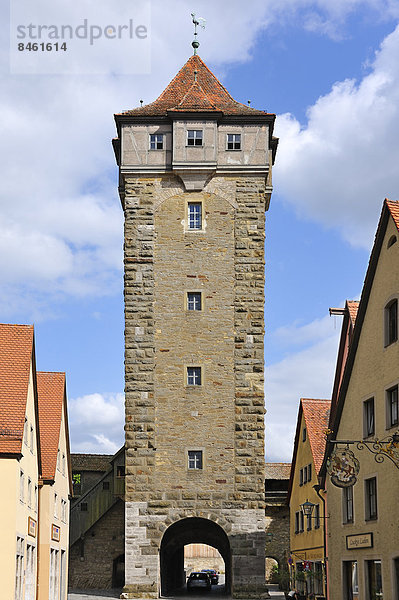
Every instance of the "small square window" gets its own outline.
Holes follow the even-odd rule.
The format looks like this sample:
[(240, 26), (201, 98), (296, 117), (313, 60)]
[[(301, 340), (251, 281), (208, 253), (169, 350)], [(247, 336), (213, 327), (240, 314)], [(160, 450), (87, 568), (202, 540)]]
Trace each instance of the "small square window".
[(188, 228), (191, 230), (202, 230), (202, 203), (188, 203)]
[(151, 134), (150, 137), (150, 149), (153, 150), (162, 150), (164, 147), (164, 138), (163, 134)]
[(201, 367), (187, 367), (187, 385), (190, 386), (200, 386), (201, 384)]
[(390, 301), (385, 308), (385, 345), (387, 346), (397, 341), (398, 337), (398, 303), (397, 299)]
[(368, 437), (374, 435), (375, 431), (374, 403), (374, 398), (371, 398), (363, 403), (363, 407), (364, 437)]
[(116, 471), (116, 476), (119, 477), (125, 477), (125, 466), (121, 465), (118, 465)]
[(193, 470), (199, 470), (203, 468), (203, 454), (201, 450), (195, 450), (191, 451), (188, 451), (188, 469)]
[(398, 425), (398, 386), (388, 389), (386, 393), (387, 395), (387, 424), (388, 428)]
[(227, 149), (230, 150), (240, 150), (241, 148), (241, 134), (227, 134)]
[(187, 295), (187, 310), (192, 311), (202, 311), (201, 292), (188, 292)]
[(109, 490), (110, 488), (110, 482), (108, 481), (103, 481), (103, 485), (102, 483), (103, 490)]
[(201, 130), (187, 130), (187, 145), (190, 146), (202, 146), (203, 144), (203, 131)]
[(80, 504), (80, 508), (82, 512), (87, 512), (88, 508), (88, 506), (87, 502), (83, 502)]

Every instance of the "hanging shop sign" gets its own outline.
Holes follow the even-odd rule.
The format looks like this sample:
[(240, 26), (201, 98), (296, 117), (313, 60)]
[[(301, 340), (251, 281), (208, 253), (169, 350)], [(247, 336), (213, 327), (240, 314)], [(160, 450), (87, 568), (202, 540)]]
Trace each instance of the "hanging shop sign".
[(348, 449), (341, 449), (336, 447), (329, 458), (327, 465), (327, 471), (331, 478), (331, 482), (337, 487), (343, 488), (353, 486), (356, 482), (360, 467), (360, 464), (353, 452)]

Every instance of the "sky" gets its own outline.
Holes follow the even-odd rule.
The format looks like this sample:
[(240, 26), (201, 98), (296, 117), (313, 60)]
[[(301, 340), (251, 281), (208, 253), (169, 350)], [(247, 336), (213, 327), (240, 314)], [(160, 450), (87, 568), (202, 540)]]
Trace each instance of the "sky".
[[(274, 190), (266, 220), (265, 356), (266, 432), (266, 460), (290, 462), (299, 401), (301, 397), (327, 398), (331, 396), (341, 318), (329, 316), (328, 309), (360, 296), (373, 238), (384, 198), (399, 199), (399, 0), (197, 0), (83, 0), (71, 7), (67, 0), (12, 0), (12, 11), (3, 3), (0, 9), (3, 30), (0, 55), (0, 143), (2, 174), (0, 181), (0, 321), (35, 324), (37, 370), (66, 371), (72, 452), (114, 453), (123, 442), (123, 216), (117, 191), (118, 175), (111, 144), (115, 131), (113, 114), (154, 100), (191, 55), (193, 34), (190, 12), (206, 19), (206, 28), (199, 31), (199, 54), (236, 100), (277, 114), (275, 132), (280, 141), (273, 173)], [(34, 24), (85, 23), (99, 27), (130, 22), (145, 27), (122, 39), (67, 39), (68, 50), (21, 50), (17, 45), (44, 41), (18, 36), (17, 27)]]

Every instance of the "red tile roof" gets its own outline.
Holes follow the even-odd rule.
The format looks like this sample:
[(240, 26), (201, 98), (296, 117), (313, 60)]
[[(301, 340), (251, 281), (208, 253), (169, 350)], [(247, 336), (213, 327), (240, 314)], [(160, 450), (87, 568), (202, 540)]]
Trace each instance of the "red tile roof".
[(38, 403), (39, 411), (39, 424), (42, 466), (42, 477), (46, 480), (54, 480), (55, 476), (60, 435), (62, 414), (65, 395), (65, 373), (53, 372), (37, 372)]
[(288, 480), (290, 476), (291, 463), (265, 463), (265, 479), (282, 480)]
[(157, 99), (152, 103), (122, 113), (123, 115), (150, 116), (166, 115), (168, 111), (179, 112), (197, 111), (214, 112), (222, 112), (227, 115), (244, 115), (248, 116), (265, 115), (270, 114), (264, 111), (254, 109), (244, 104), (235, 101), (225, 88), (209, 69), (198, 55), (192, 55)]
[(395, 223), (399, 231), (399, 201), (392, 201), (386, 198), (385, 200), (385, 204), (386, 204)]
[(351, 320), (353, 326), (356, 320), (359, 305), (359, 301), (346, 301), (346, 305), (348, 309), (349, 316)]
[(34, 329), (31, 325), (0, 324), (0, 453), (13, 453), (17, 454), (21, 453), (30, 371), (33, 349)]
[(323, 461), (325, 448), (326, 444), (325, 433), (328, 427), (331, 401), (328, 399), (306, 399), (302, 398), (301, 403), (308, 437), (310, 444), (314, 462), (316, 473), (318, 473)]

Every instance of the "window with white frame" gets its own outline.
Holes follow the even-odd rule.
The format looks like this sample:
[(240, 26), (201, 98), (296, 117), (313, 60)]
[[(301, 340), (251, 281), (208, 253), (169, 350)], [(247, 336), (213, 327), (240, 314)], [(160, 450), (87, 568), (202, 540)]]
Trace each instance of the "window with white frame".
[(58, 449), (57, 452), (57, 470), (60, 471), (60, 449)]
[(189, 202), (188, 205), (188, 229), (193, 230), (202, 230), (202, 202)]
[(23, 435), (24, 443), (27, 447), (28, 445), (28, 422), (27, 418), (25, 418), (24, 424), (24, 428)]
[(34, 509), (37, 513), (38, 507), (38, 487), (36, 484), (34, 487)]
[(227, 150), (240, 150), (241, 148), (241, 134), (227, 134)]
[(398, 425), (398, 386), (394, 386), (386, 391), (387, 407), (387, 427), (390, 428)]
[(202, 300), (201, 296), (202, 296), (201, 292), (187, 292), (187, 310), (192, 311), (201, 311), (202, 309)]
[(66, 471), (66, 460), (65, 453), (62, 453), (62, 474), (65, 475)]
[(344, 524), (349, 523), (353, 523), (353, 486), (349, 486), (351, 487), (346, 487), (342, 489), (342, 493), (343, 521)]
[(202, 146), (203, 144), (203, 131), (201, 130), (193, 130), (189, 129), (188, 131), (187, 129), (187, 146)]
[(397, 299), (393, 299), (386, 305), (384, 313), (385, 313), (385, 347), (397, 341), (398, 337), (398, 303)]
[(32, 454), (34, 451), (34, 429), (32, 425), (30, 427), (30, 450)]
[(373, 520), (377, 519), (377, 483), (376, 476), (365, 480), (365, 496), (366, 520)]
[(54, 517), (57, 518), (58, 518), (58, 497), (57, 493), (54, 493)]
[(15, 600), (22, 600), (23, 596), (24, 570), (24, 547), (25, 545), (24, 538), (17, 536), (16, 551), (16, 567), (15, 590)]
[(201, 367), (194, 367), (190, 366), (192, 367), (187, 367), (187, 385), (190, 386), (200, 386), (202, 382), (201, 369)]
[(203, 454), (202, 450), (189, 450), (188, 453), (188, 469), (191, 470), (201, 470), (203, 467)]
[(162, 150), (164, 147), (164, 135), (162, 134), (150, 134), (150, 150)]
[(20, 472), (20, 476), (19, 480), (20, 486), (20, 501), (23, 502), (24, 502), (24, 473), (21, 469)]
[(375, 423), (374, 402), (374, 398), (371, 398), (363, 402), (363, 425), (364, 437), (368, 437), (374, 435), (375, 431)]
[(27, 483), (27, 504), (29, 508), (32, 508), (32, 483), (30, 478), (28, 476)]

